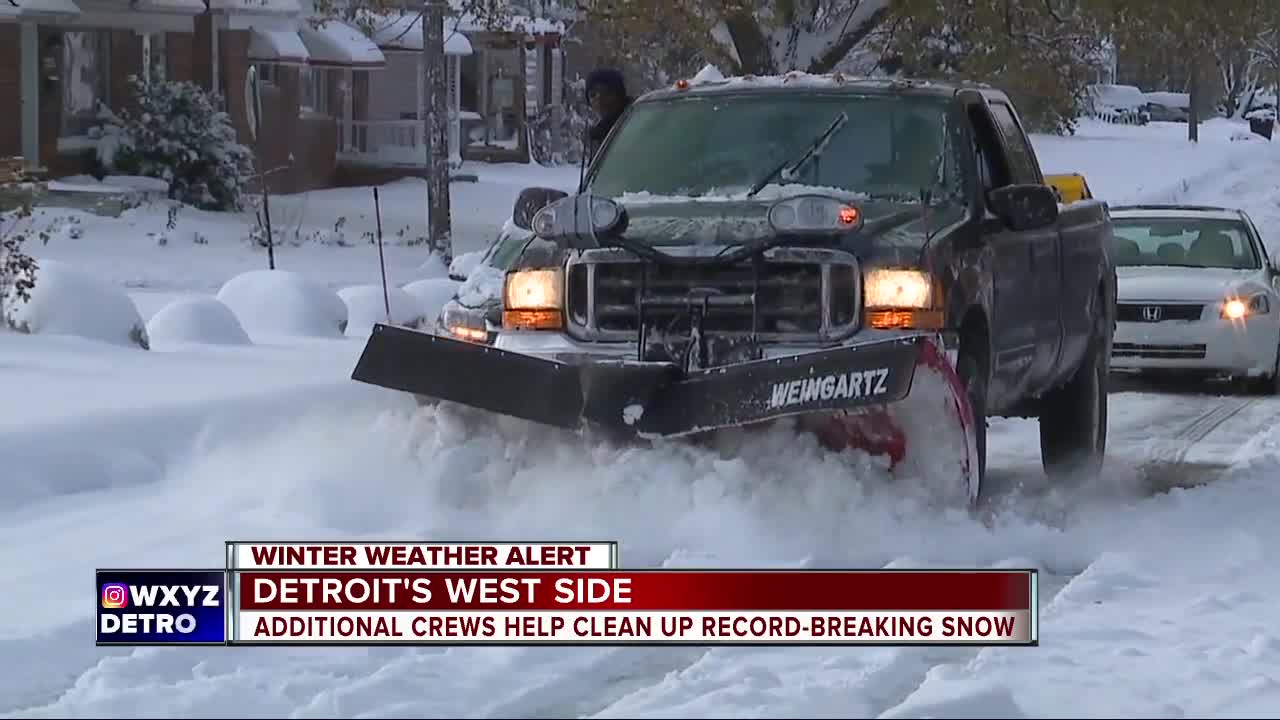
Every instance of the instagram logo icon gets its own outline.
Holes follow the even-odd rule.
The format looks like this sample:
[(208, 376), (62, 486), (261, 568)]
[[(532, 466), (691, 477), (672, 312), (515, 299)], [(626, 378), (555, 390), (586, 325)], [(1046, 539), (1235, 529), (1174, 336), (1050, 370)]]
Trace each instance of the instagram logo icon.
[(103, 608), (112, 609), (124, 608), (128, 606), (128, 585), (121, 583), (104, 583), (102, 587), (101, 604)]

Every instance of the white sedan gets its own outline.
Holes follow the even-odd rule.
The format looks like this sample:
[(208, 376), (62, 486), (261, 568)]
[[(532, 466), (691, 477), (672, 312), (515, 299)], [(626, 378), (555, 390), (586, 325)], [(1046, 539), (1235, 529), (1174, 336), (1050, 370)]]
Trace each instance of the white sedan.
[(1115, 207), (1111, 211), (1114, 233), (1113, 253), (1118, 277), (1118, 322), (1111, 359), (1112, 370), (1151, 373), (1174, 373), (1244, 381), (1261, 391), (1275, 392), (1280, 385), (1280, 267), (1271, 260), (1253, 222), (1245, 212), (1234, 209), (1168, 205)]

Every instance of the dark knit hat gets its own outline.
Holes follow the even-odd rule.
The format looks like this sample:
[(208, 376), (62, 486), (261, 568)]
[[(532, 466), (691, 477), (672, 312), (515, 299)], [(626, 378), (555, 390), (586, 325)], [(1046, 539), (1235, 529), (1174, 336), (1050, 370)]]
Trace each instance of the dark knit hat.
[(589, 98), (593, 89), (598, 86), (604, 85), (613, 89), (621, 96), (627, 96), (624, 76), (620, 71), (609, 68), (602, 68), (589, 73), (585, 83), (585, 95)]

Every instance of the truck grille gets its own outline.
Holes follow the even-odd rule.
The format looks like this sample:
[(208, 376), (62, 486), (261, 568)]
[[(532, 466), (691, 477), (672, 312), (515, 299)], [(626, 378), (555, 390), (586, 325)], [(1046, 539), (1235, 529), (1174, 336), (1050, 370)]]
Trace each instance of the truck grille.
[(1175, 321), (1192, 321), (1200, 319), (1204, 308), (1204, 304), (1117, 303), (1117, 320), (1123, 322), (1152, 322)]
[[(760, 269), (758, 289), (750, 260), (731, 266), (705, 266), (641, 263), (634, 256), (613, 250), (590, 250), (569, 262), (566, 299), (570, 334), (587, 341), (635, 341), (641, 320), (638, 308), (642, 287), (645, 297), (685, 298), (693, 291), (703, 291), (713, 296), (746, 297), (755, 292), (758, 336), (761, 341), (796, 341), (836, 339), (852, 333), (859, 324), (861, 285), (857, 259), (840, 251), (776, 249), (768, 253)], [(746, 336), (752, 332), (753, 309), (748, 305), (710, 307), (704, 319), (704, 330), (722, 336)], [(650, 331), (688, 332), (688, 311), (684, 309), (646, 308), (643, 318)]]
[(1205, 359), (1207, 346), (1203, 344), (1159, 345), (1151, 344), (1113, 343), (1112, 357), (1121, 358), (1170, 359)]

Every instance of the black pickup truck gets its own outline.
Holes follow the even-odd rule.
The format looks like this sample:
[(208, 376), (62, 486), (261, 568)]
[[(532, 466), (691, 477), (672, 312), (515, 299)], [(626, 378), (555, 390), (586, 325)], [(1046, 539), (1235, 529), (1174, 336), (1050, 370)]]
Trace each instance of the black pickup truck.
[(913, 444), (931, 450), (946, 446), (947, 429), (960, 429), (957, 466), (970, 499), (976, 499), (986, 467), (986, 416), (1038, 417), (1045, 470), (1057, 477), (1097, 471), (1106, 449), (1108, 364), (1115, 321), (1116, 284), (1107, 207), (1095, 199), (1061, 205), (1043, 175), (1018, 115), (1006, 94), (985, 86), (793, 75), (681, 83), (640, 97), (621, 118), (587, 169), (576, 194), (530, 187), (516, 202), (512, 221), (533, 235), (505, 277), (501, 330), (489, 345), (378, 325), (353, 376), (359, 380), (565, 428), (603, 426), (646, 438), (680, 436), (795, 417), (834, 447), (860, 446), (902, 460)]

